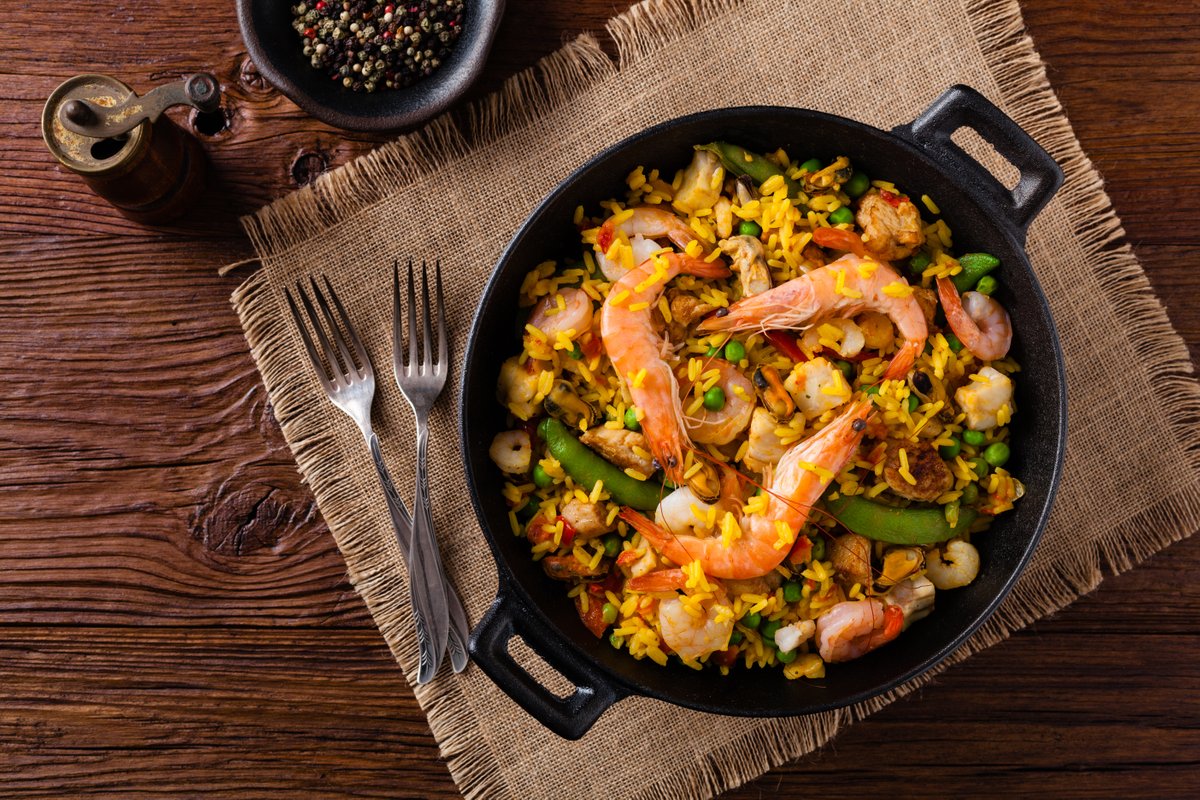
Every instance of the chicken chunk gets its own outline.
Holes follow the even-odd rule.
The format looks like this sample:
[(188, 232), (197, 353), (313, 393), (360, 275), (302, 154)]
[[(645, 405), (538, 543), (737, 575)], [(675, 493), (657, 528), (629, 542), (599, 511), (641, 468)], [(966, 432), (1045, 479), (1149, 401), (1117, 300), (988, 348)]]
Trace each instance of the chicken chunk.
[(835, 539), (831, 545), (829, 557), (833, 567), (839, 576), (839, 581), (844, 587), (848, 588), (857, 583), (864, 587), (871, 583), (871, 554), (872, 548), (870, 540), (856, 533), (849, 533)]
[[(883, 475), (892, 491), (903, 497), (919, 501), (932, 501), (953, 486), (953, 473), (929, 441), (922, 440), (915, 443), (910, 441), (892, 441), (888, 443)], [(903, 448), (908, 465), (908, 471), (916, 482), (911, 484), (901, 473), (900, 452)]]
[(738, 235), (720, 241), (718, 245), (724, 253), (730, 256), (732, 262), (731, 267), (738, 275), (742, 296), (748, 297), (763, 293), (773, 288), (763, 245), (757, 237), (746, 235)]
[(838, 407), (850, 399), (852, 392), (841, 373), (827, 358), (819, 357), (810, 361), (797, 364), (785, 381), (785, 386), (795, 400), (796, 407), (810, 418), (816, 417), (828, 410)]
[(580, 441), (612, 463), (623, 469), (632, 468), (645, 475), (650, 475), (656, 471), (646, 438), (642, 433), (623, 429), (615, 429), (599, 426), (590, 429), (581, 435)]
[(913, 286), (913, 296), (920, 307), (932, 335), (934, 328), (934, 322), (938, 305), (937, 295), (933, 290), (917, 286)]
[(684, 213), (692, 213), (701, 209), (712, 208), (720, 196), (721, 189), (724, 181), (725, 171), (718, 156), (707, 150), (696, 150), (689, 165), (684, 171), (679, 189), (675, 192), (672, 205), (678, 210)]
[(888, 194), (872, 189), (860, 199), (856, 219), (863, 232), (862, 236), (865, 247), (884, 260), (893, 261), (908, 257), (926, 241), (918, 208), (907, 198)]
[(534, 402), (541, 372), (539, 364), (545, 362), (537, 362), (532, 359), (522, 366), (519, 356), (514, 356), (505, 361), (501, 367), (498, 383), (498, 397), (513, 415), (522, 420), (528, 420), (537, 413), (538, 405)]
[(604, 534), (614, 529), (615, 525), (609, 525), (606, 520), (606, 510), (603, 505), (594, 503), (581, 501), (577, 498), (573, 498), (564, 504), (560, 512), (561, 516), (573, 527), (576, 533), (576, 541), (591, 539)]

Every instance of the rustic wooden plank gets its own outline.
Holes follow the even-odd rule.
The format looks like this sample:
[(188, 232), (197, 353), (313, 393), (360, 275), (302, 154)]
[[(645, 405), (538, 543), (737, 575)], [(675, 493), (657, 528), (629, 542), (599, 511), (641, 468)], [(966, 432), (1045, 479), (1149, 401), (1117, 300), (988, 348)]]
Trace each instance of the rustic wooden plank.
[[(154, 0), (137, 4), (64, 5), (51, 17), (32, 3), (4, 9), (13, 31), (0, 80), (0, 125), (8, 156), (0, 181), (0, 359), (0, 533), (0, 795), (7, 797), (255, 796), (450, 797), (456, 794), (415, 701), (345, 578), (344, 567), (285, 450), (227, 300), (236, 279), (216, 278), (212, 267), (250, 255), (235, 218), (296, 186), (296, 157), (310, 155), (306, 167), (336, 166), (369, 149), (380, 137), (341, 133), (314, 121), (259, 82), (247, 63), (228, 4)], [(1066, 797), (1193, 795), (1199, 783), (1196, 684), (1200, 674), (1196, 618), (1200, 540), (1179, 544), (1064, 611), (944, 674), (932, 687), (849, 730), (824, 752), (768, 774), (729, 797), (877, 794), (935, 796), (1042, 794)], [(1194, 269), (1200, 150), (1193, 109), (1200, 103), (1200, 9), (1159, 0), (1115, 7), (1099, 0), (1040, 0), (1024, 4), (1029, 25), (1076, 131), (1100, 170), (1140, 257), (1194, 355), (1200, 352), (1200, 281)], [(153, 231), (128, 223), (52, 162), (35, 124), (44, 98), (60, 80), (82, 71), (108, 71), (141, 89), (201, 67), (217, 72), (228, 94), (230, 130), (204, 140), (219, 182), (199, 213), (179, 225)], [(599, 28), (624, 0), (512, 0), (477, 97), (581, 30)], [(88, 31), (89, 47), (63, 46), (72, 31)]]

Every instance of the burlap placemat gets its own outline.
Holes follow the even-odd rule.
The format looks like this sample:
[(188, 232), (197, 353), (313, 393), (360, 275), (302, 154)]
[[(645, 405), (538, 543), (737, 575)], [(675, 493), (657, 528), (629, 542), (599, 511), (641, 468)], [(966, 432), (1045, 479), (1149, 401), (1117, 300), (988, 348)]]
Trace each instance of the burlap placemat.
[[(385, 146), (244, 221), (264, 266), (232, 298), (285, 435), (347, 562), (352, 579), (410, 680), (415, 665), (405, 575), (368, 454), (353, 424), (323, 398), (282, 300), (281, 287), (312, 272), (330, 275), (385, 377), (390, 349), (390, 266), (394, 257), (439, 257), (449, 276), (450, 326), (460, 355), (477, 298), (497, 257), (519, 223), (556, 182), (601, 149), (655, 122), (703, 109), (744, 103), (818, 108), (885, 128), (908, 121), (953, 82), (971, 84), (997, 103), (1052, 153), (1067, 172), (1066, 185), (1033, 225), (1028, 247), (1061, 331), (1069, 376), (1070, 434), (1065, 475), (1050, 526), (1030, 568), (1000, 610), (948, 663), (955, 662), (1064, 605), (1100, 583), (1102, 565), (1119, 572), (1200, 526), (1200, 450), (1194, 437), (1200, 402), (1188, 355), (1127, 246), (1098, 176), (1079, 147), (1023, 27), (1017, 3), (889, 0), (670, 0), (643, 4), (609, 23), (619, 56), (613, 64), (592, 36), (581, 36), (482, 103)], [(709, 716), (634, 697), (609, 710), (581, 744), (564, 742), (527, 717), (476, 668), (415, 690), (455, 780), (468, 797), (707, 797), (817, 748), (847, 724), (911, 691), (918, 682), (854, 708), (807, 718), (760, 721)], [(433, 422), (432, 499), (449, 571), (476, 622), (495, 595), (495, 568), (470, 508), (458, 448), (452, 385)], [(411, 414), (391, 380), (380, 379), (374, 416), (392, 472), (401, 480), (411, 474)], [(588, 754), (617, 752), (623, 757), (595, 759)]]

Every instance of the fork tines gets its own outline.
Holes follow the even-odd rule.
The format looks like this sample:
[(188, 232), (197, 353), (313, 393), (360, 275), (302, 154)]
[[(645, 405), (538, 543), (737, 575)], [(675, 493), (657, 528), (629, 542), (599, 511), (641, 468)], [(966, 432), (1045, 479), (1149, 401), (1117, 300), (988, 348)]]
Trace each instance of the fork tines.
[[(365, 379), (372, 369), (363, 345), (350, 323), (348, 314), (326, 276), (321, 276), (326, 286), (323, 292), (315, 277), (310, 278), (311, 292), (316, 299), (315, 307), (302, 281), (297, 281), (295, 290), (307, 314), (302, 315), (289, 289), (285, 287), (284, 292), (307, 351), (327, 391), (357, 379)], [(308, 332), (307, 327), (312, 327), (320, 346), (318, 350)], [(324, 362), (328, 366), (327, 370), (319, 367)], [(306, 317), (308, 325), (303, 322)]]
[[(401, 320), (401, 307), (399, 263), (397, 258), (393, 264), (394, 289), (393, 350), (397, 376), (409, 377), (430, 375), (444, 377), (448, 366), (448, 343), (446, 331), (444, 298), (440, 268), (440, 260), (435, 261), (436, 309), (431, 309), (430, 286), (427, 264), (423, 259), (421, 265), (421, 310), (418, 315), (414, 262), (410, 258), (407, 263), (407, 333), (409, 340), (406, 359)], [(432, 320), (436, 313), (438, 342), (435, 355), (433, 341)], [(417, 336), (418, 318), (421, 325), (421, 336)]]

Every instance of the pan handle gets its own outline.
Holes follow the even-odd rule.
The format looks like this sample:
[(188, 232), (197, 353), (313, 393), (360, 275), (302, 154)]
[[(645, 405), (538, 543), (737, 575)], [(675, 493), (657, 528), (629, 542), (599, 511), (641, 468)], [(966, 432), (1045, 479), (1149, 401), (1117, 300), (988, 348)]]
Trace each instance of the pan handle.
[[(475, 662), (502, 690), (528, 713), (556, 734), (572, 741), (581, 738), (610, 706), (626, 696), (627, 692), (612, 683), (593, 665), (569, 652), (558, 634), (554, 632), (533, 612), (502, 588), (494, 603), (472, 633), (470, 641), (470, 651)], [(513, 636), (520, 636), (532, 650), (574, 686), (574, 692), (564, 697), (558, 697), (542, 685), (513, 659), (507, 648)]]
[[(1029, 224), (1063, 183), (1063, 172), (1049, 154), (1015, 122), (975, 89), (956, 84), (946, 91), (910, 124), (897, 127), (893, 132), (924, 150), (937, 161), (943, 164), (987, 203), (1001, 212), (1014, 227), (1018, 241), (1023, 242)], [(1002, 185), (992, 174), (951, 140), (951, 135), (961, 127), (972, 128), (1019, 170), (1020, 179), (1012, 191)]]

